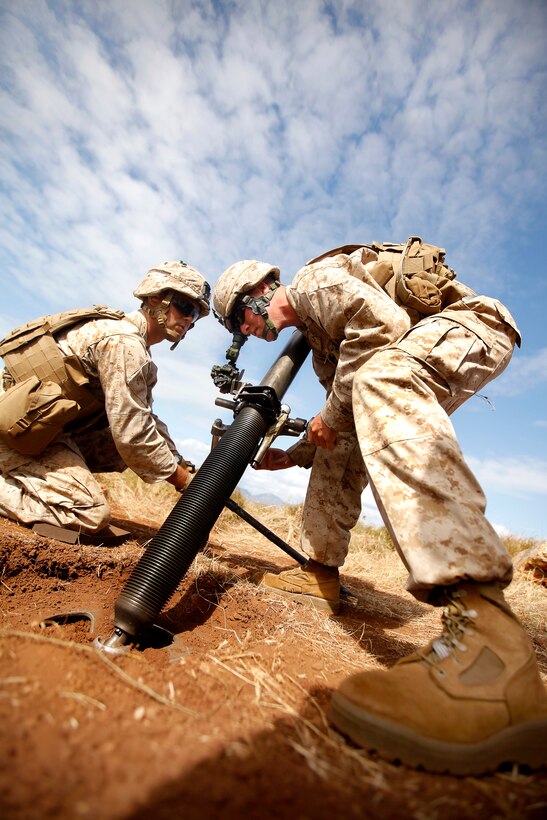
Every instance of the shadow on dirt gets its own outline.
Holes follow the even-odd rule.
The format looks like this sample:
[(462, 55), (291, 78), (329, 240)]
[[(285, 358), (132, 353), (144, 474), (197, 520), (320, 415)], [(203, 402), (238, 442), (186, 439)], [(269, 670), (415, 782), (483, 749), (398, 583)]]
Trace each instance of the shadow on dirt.
[[(127, 576), (156, 530), (117, 518), (116, 526), (132, 527), (133, 546), (126, 555), (123, 547), (79, 547), (41, 538), (19, 527), (17, 546), (12, 546), (1, 561), (6, 578), (27, 568), (42, 576), (73, 580), (90, 572), (101, 574), (108, 570), (116, 573), (117, 594), (122, 591)], [(204, 557), (212, 559), (212, 567), (194, 577), (183, 577), (175, 596), (159, 614), (156, 623), (175, 634), (191, 631), (206, 623), (228, 595), (234, 595), (236, 606), (239, 595), (237, 588), (233, 594), (230, 590), (241, 580), (257, 583), (265, 571), (279, 572), (291, 565), (289, 558), (283, 566), (267, 558), (229, 551), (212, 540), (204, 549)], [(342, 581), (353, 592), (350, 598), (344, 599), (340, 614), (334, 619), (356, 643), (384, 664), (390, 665), (403, 655), (413, 652), (417, 645), (399, 635), (395, 638), (389, 633), (421, 618), (428, 611), (425, 606), (377, 588), (367, 580), (342, 573)], [(283, 611), (281, 607), (279, 617), (283, 619)]]
[[(424, 616), (427, 610), (425, 606), (408, 600), (401, 597), (379, 589), (370, 583), (354, 576), (344, 576), (343, 581), (352, 591), (352, 596), (343, 602), (340, 614), (333, 617), (349, 636), (381, 662), (390, 666), (400, 657), (415, 651), (417, 644), (398, 638), (395, 643), (393, 636), (386, 633)], [(219, 572), (213, 570), (200, 574), (173, 604), (158, 617), (157, 623), (175, 633), (191, 630), (206, 623), (239, 580), (257, 583), (264, 572), (272, 570), (279, 571), (285, 569), (259, 557), (223, 552), (216, 544), (206, 548), (206, 554), (218, 558)], [(239, 573), (230, 579), (223, 570), (229, 568)], [(280, 617), (284, 616), (280, 608)]]
[[(244, 817), (248, 820), (338, 817), (375, 820), (398, 820), (415, 817), (448, 820), (475, 820), (479, 806), (481, 817), (509, 817), (500, 809), (499, 794), (501, 782), (494, 776), (477, 779), (429, 774), (379, 760), (350, 746), (328, 726), (325, 716), (328, 711), (331, 693), (328, 689), (316, 688), (311, 690), (299, 714), (276, 719), (271, 728), (252, 734), (246, 733), (229, 742), (220, 750), (156, 789), (139, 809), (127, 816), (124, 820), (170, 820), (183, 815), (186, 820), (220, 817), (230, 820)], [(512, 817), (541, 817), (534, 810), (541, 793), (542, 785), (539, 781), (532, 792), (529, 784), (516, 784), (512, 794)]]

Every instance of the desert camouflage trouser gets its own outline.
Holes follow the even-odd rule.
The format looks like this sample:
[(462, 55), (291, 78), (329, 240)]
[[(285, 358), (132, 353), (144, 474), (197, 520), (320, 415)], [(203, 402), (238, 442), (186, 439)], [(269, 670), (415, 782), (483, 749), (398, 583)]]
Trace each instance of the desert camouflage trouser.
[(504, 370), (511, 357), (516, 335), (510, 326), (500, 319), (495, 301), (480, 296), (481, 321), (477, 311), (449, 311), (421, 321), (392, 346), (376, 354), (355, 374), (353, 392), (354, 416), (361, 450), (356, 446), (357, 438), (351, 433), (341, 435), (335, 451), (316, 450), (304, 508), (301, 544), (304, 553), (322, 563), (342, 567), (347, 553), (351, 529), (357, 521), (361, 510), (361, 493), (369, 481), (384, 522), (410, 574), (408, 587), (414, 592), (464, 579), (507, 582), (511, 579), (512, 563), (501, 541), (485, 517), (485, 499), (481, 488), (466, 464), (448, 415)]
[(512, 573), (512, 562), (496, 532), (485, 517), (485, 496), (465, 461), (448, 415), (484, 385), (502, 372), (510, 360), (517, 335), (511, 326), (502, 320), (495, 301), (480, 296), (482, 320), (472, 311), (447, 311), (421, 321), (392, 346), (377, 353), (356, 373), (353, 386), (353, 404), (355, 424), (370, 485), (385, 523), (409, 572), (408, 588), (421, 598), (427, 594), (419, 591), (465, 579), (509, 583)]
[(101, 488), (91, 472), (89, 465), (92, 460), (95, 469), (105, 472), (113, 468), (122, 470), (124, 466), (118, 455), (109, 451), (109, 443), (113, 443), (108, 430), (90, 432), (82, 441), (82, 449), (89, 445), (86, 459), (75, 440), (67, 435), (60, 435), (39, 456), (31, 457), (22, 455), (0, 443), (0, 514), (25, 525), (42, 522), (90, 533), (96, 532), (110, 521), (110, 508)]
[(316, 447), (303, 512), (300, 544), (304, 553), (318, 562), (332, 566), (343, 566), (347, 554), (350, 538), (350, 531), (357, 523), (361, 510), (361, 495), (367, 484), (367, 479), (356, 433), (340, 433), (335, 449), (331, 451)]

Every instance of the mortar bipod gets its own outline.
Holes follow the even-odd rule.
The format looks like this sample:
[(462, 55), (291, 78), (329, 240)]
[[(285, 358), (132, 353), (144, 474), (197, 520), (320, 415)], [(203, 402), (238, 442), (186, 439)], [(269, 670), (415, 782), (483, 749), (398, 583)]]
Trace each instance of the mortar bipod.
[[(235, 513), (239, 517), (294, 559), (303, 567), (309, 559), (293, 548), (286, 542), (247, 511), (230, 497), (225, 504), (226, 508)], [(340, 587), (340, 594), (346, 597), (350, 597), (354, 596), (350, 589), (341, 584)]]

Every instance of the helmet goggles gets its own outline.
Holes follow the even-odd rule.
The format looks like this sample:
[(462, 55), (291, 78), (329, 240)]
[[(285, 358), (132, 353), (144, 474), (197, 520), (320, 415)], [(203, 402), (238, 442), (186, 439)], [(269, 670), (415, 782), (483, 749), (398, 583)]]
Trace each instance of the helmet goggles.
[(174, 292), (170, 302), (180, 314), (185, 317), (191, 318), (192, 322), (192, 325), (199, 319), (201, 312), (200, 306), (195, 303), (181, 294)]
[(244, 303), (242, 297), (236, 301), (233, 310), (229, 318), (229, 320), (235, 331), (240, 331), (241, 326), (245, 320), (245, 311), (246, 307), (251, 306)]

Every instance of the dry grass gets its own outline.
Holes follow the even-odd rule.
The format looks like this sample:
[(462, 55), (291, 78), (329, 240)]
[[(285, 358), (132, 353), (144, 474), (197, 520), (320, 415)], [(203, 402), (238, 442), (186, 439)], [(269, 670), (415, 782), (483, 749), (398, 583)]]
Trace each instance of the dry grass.
[(505, 546), (510, 555), (514, 558), (520, 553), (526, 550), (536, 547), (540, 543), (537, 539), (515, 536), (508, 536), (502, 539)]
[[(343, 569), (343, 581), (357, 593), (344, 610), (355, 615), (355, 627), (353, 632), (335, 618), (327, 618), (311, 609), (303, 619), (301, 608), (288, 601), (271, 602), (278, 609), (277, 629), (269, 641), (283, 641), (287, 632), (296, 635), (327, 657), (337, 656), (349, 668), (380, 665), (376, 657), (366, 652), (369, 622), (384, 619), (393, 621), (393, 628), (384, 628), (384, 634), (393, 641), (396, 656), (398, 641), (404, 647), (410, 642), (420, 646), (440, 631), (438, 610), (418, 603), (404, 590), (407, 574), (385, 529), (359, 524), (353, 530), (348, 557)], [(264, 571), (293, 565), (293, 560), (231, 511), (225, 509), (212, 531), (208, 548), (196, 558), (189, 573), (196, 579), (209, 573), (228, 590), (227, 596), (243, 594), (253, 596), (265, 595), (253, 582)], [(147, 485), (127, 470), (123, 475), (102, 475), (114, 502), (129, 511), (136, 510), (140, 521), (146, 516), (159, 527), (180, 496), (168, 485)], [(544, 587), (533, 581), (529, 573), (516, 572), (514, 581), (507, 590), (507, 599), (535, 641), (543, 669), (547, 672), (547, 643), (546, 636), (547, 604)], [(302, 505), (266, 506), (252, 502), (236, 491), (233, 496), (234, 500), (298, 551)], [(531, 539), (512, 537), (504, 541), (513, 557), (541, 543)], [(134, 559), (136, 545), (131, 543), (117, 552), (121, 569)], [(401, 639), (401, 624), (406, 627)]]
[(129, 469), (121, 473), (107, 473), (97, 474), (96, 478), (102, 486), (113, 509), (114, 515), (132, 517), (140, 523), (152, 526), (159, 526), (167, 516), (180, 496), (173, 486), (164, 481), (156, 484), (147, 484)]
[[(280, 719), (289, 719), (298, 738), (287, 737), (287, 742), (305, 761), (309, 768), (322, 779), (335, 778), (339, 781), (351, 778), (356, 767), (362, 780), (385, 792), (390, 790), (385, 775), (385, 766), (366, 757), (346, 744), (336, 733), (329, 729), (327, 718), (318, 701), (291, 675), (265, 666), (258, 652), (246, 653), (209, 654), (209, 660), (220, 670), (234, 676), (252, 689), (254, 693), (254, 703), (266, 716), (270, 713), (270, 724)], [(310, 718), (302, 714), (301, 707), (304, 700), (310, 700)], [(235, 755), (248, 754), (248, 746), (232, 748)]]
[[(292, 729), (284, 733), (285, 741), (319, 779), (345, 784), (368, 783), (382, 796), (390, 794), (394, 769), (389, 764), (372, 759), (345, 743), (329, 726), (320, 697), (316, 695), (313, 686), (330, 688), (324, 670), (337, 669), (337, 674), (385, 666), (384, 660), (374, 652), (379, 636), (394, 648), (392, 659), (408, 652), (408, 643), (422, 645), (439, 632), (439, 611), (416, 602), (404, 589), (407, 574), (385, 530), (358, 525), (353, 532), (349, 555), (343, 570), (343, 580), (357, 595), (344, 606), (343, 617), (333, 618), (284, 600), (269, 600), (251, 578), (262, 570), (292, 565), (292, 560), (237, 516), (226, 509), (213, 529), (208, 547), (196, 557), (188, 574), (199, 595), (210, 588), (209, 579), (222, 588), (221, 606), (249, 604), (248, 610), (257, 614), (240, 629), (217, 627), (220, 636), (208, 647), (199, 671), (218, 678), (236, 680), (238, 686), (250, 691), (252, 704), (267, 729), (279, 723)], [(119, 476), (100, 476), (114, 503), (131, 517), (158, 528), (180, 496), (167, 485), (146, 485), (130, 473)], [(547, 676), (546, 603), (545, 589), (520, 572), (507, 591), (507, 598), (535, 641), (540, 666)], [(298, 549), (302, 506), (268, 507), (250, 502), (236, 492), (235, 500), (293, 547)], [(261, 758), (253, 723), (243, 735), (227, 741), (225, 753), (236, 758)], [(492, 801), (499, 801), (501, 817), (516, 816), (510, 803), (504, 804), (502, 774), (486, 782), (474, 781)], [(290, 641), (304, 647), (301, 653), (313, 658), (314, 678), (299, 679), (300, 668), (286, 661)], [(133, 541), (114, 550), (120, 572), (140, 556), (143, 547)], [(186, 711), (184, 707), (142, 683), (122, 674), (123, 680), (165, 706)], [(408, 817), (442, 817), (440, 802), (438, 815), (431, 805), (423, 815), (409, 808)], [(528, 539), (513, 539), (516, 552), (535, 546)], [(46, 637), (13, 632), (0, 637), (41, 640)], [(266, 628), (257, 613), (264, 611), (267, 600), (268, 614), (274, 613)], [(82, 554), (101, 555), (100, 549), (82, 546)], [(226, 688), (233, 699), (239, 690)], [(86, 654), (93, 657), (90, 648), (85, 647)], [(242, 704), (234, 699), (234, 710)]]

